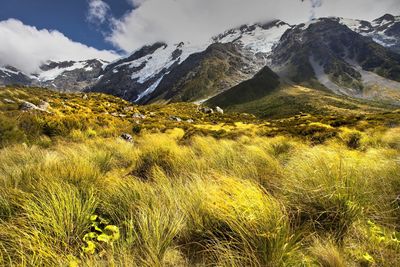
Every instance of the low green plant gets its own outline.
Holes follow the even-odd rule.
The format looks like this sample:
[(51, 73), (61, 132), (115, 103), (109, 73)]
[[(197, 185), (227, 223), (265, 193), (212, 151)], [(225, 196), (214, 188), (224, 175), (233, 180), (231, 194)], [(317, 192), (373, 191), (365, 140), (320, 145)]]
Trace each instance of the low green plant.
[(82, 246), (82, 252), (86, 255), (93, 255), (96, 253), (103, 253), (107, 247), (111, 247), (113, 250), (114, 243), (120, 239), (120, 232), (118, 227), (114, 225), (109, 224), (109, 221), (97, 215), (90, 216), (91, 226), (90, 232), (86, 233), (83, 239), (85, 246)]

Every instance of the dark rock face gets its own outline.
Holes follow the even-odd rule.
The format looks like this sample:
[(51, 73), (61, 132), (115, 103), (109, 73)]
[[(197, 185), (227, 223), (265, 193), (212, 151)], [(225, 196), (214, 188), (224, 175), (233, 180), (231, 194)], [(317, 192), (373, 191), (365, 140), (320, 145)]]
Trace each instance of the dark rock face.
[(73, 66), (75, 62), (73, 61), (67, 61), (63, 62), (50, 62), (41, 66), (41, 70), (46, 71), (51, 70), (57, 68), (66, 68), (71, 67)]

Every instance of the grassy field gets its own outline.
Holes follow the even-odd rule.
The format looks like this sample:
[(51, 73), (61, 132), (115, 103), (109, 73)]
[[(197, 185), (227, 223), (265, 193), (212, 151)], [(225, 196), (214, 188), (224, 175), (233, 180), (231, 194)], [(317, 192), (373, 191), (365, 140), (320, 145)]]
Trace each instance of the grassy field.
[[(116, 98), (99, 94), (87, 95), (77, 94), (69, 95), (31, 88), (7, 88), (0, 91), (0, 266), (336, 266), (397, 266), (400, 261), (400, 141), (399, 112), (395, 110), (370, 110), (344, 116), (307, 114), (303, 113), (284, 118), (266, 120), (247, 114), (204, 114), (191, 104), (136, 106)], [(22, 111), (18, 108), (23, 100), (37, 104), (44, 100), (50, 104), (48, 111)], [(133, 135), (134, 143), (126, 142), (119, 137), (123, 132)], [(182, 121), (171, 120), (171, 116), (178, 116)], [(137, 113), (146, 116), (139, 120)]]

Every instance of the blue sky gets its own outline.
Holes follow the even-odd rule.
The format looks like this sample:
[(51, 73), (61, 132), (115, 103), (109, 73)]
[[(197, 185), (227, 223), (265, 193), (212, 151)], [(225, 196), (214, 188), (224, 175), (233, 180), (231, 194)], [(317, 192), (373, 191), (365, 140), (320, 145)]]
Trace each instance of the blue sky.
[[(74, 41), (82, 43), (100, 49), (116, 49), (113, 45), (106, 41), (102, 33), (110, 30), (107, 24), (97, 25), (88, 22), (87, 17), (89, 4), (87, 0), (1, 0), (0, 11), (0, 20), (6, 20), (10, 18), (14, 18), (21, 21), (25, 24), (35, 26), (39, 29), (54, 29), (59, 31)], [(132, 7), (127, 0), (104, 0), (109, 5), (112, 14), (115, 18), (119, 18), (132, 9)]]

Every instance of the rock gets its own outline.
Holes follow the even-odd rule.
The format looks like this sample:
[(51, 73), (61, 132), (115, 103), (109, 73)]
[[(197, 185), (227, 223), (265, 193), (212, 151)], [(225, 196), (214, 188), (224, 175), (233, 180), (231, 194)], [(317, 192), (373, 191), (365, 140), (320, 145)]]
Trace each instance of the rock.
[(119, 117), (119, 113), (115, 112), (110, 114), (115, 117)]
[(139, 119), (145, 119), (146, 117), (146, 116), (140, 113), (135, 113), (131, 116), (134, 118)]
[(37, 106), (38, 108), (44, 110), (42, 111), (47, 111), (50, 106), (50, 104), (48, 102), (44, 101), (40, 101), (39, 105)]
[(215, 110), (217, 113), (224, 114), (224, 110), (221, 108), (217, 106), (216, 108), (215, 106)]
[(182, 122), (182, 119), (176, 116), (172, 116), (171, 115), (170, 120), (178, 122)]
[(207, 114), (213, 114), (214, 112), (214, 110), (208, 107), (201, 107), (199, 110), (204, 113)]
[(8, 104), (13, 104), (16, 102), (10, 99), (4, 98), (6, 99), (3, 99), (4, 102)]
[(121, 135), (121, 138), (126, 141), (132, 143), (133, 141), (133, 137), (129, 134), (125, 133)]
[(88, 95), (86, 94), (85, 93), (82, 97), (82, 99), (87, 100), (88, 99)]
[(190, 123), (194, 123), (194, 120), (193, 119), (189, 119), (185, 122)]
[(37, 106), (29, 102), (25, 101), (23, 101), (20, 106), (20, 110), (26, 110), (24, 111), (31, 110), (35, 110), (40, 109)]

